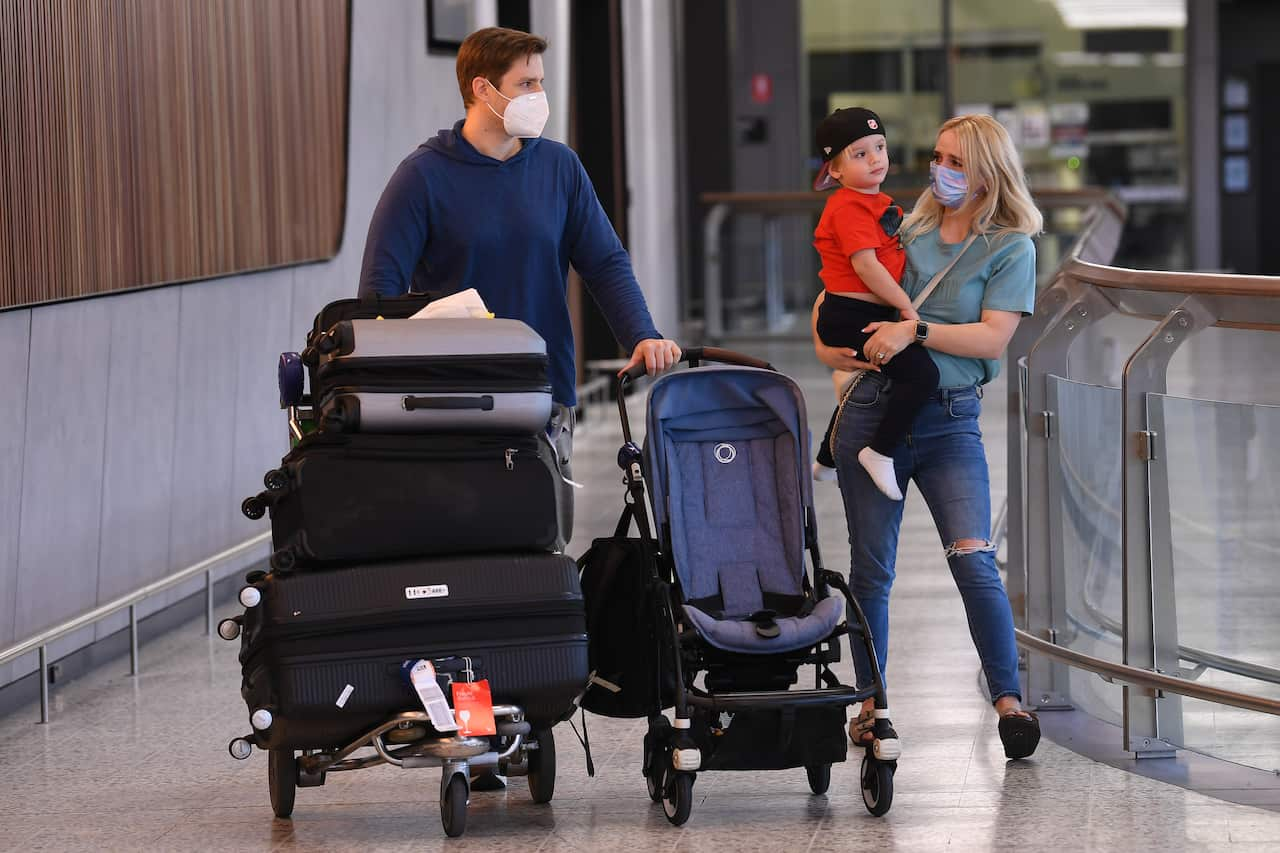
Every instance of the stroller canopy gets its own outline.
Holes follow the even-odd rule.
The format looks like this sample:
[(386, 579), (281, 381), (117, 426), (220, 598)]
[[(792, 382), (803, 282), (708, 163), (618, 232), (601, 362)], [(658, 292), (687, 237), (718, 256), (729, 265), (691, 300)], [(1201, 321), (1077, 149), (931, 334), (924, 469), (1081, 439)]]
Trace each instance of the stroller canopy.
[[(667, 374), (655, 382), (649, 397), (645, 449), (652, 507), (663, 548), (671, 554), (689, 614), (712, 643), (731, 650), (778, 649), (782, 644), (795, 648), (808, 642), (784, 625), (784, 642), (757, 643), (750, 625), (740, 621), (761, 610), (773, 610), (781, 617), (804, 617), (805, 519), (813, 500), (809, 464), (809, 435), (803, 397), (793, 379), (773, 371), (737, 366), (712, 366)], [(821, 626), (813, 625), (803, 633), (821, 632)], [(709, 622), (731, 622), (735, 625), (711, 626)]]

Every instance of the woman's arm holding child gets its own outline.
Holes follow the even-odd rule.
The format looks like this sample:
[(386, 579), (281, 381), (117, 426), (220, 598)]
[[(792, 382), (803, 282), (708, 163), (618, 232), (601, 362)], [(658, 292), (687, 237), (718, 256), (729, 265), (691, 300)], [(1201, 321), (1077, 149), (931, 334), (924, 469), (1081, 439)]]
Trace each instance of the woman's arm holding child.
[[(1018, 312), (984, 309), (979, 322), (952, 325), (935, 323), (929, 324), (929, 335), (924, 345), (929, 348), (963, 357), (996, 359), (1001, 357), (1021, 318)], [(886, 352), (883, 364), (915, 340), (915, 322), (872, 322), (863, 331), (873, 333), (865, 348), (869, 353)]]

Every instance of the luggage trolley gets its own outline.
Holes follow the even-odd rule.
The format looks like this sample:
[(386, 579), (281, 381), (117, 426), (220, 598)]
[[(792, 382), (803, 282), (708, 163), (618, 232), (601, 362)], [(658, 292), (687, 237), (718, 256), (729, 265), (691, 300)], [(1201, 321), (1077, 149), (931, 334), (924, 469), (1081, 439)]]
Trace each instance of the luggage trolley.
[[(532, 801), (541, 804), (551, 802), (555, 790), (556, 754), (552, 723), (539, 717), (540, 710), (530, 705), (534, 719), (527, 718), (525, 706), (499, 702), (492, 707), (497, 731), (491, 736), (468, 736), (436, 730), (426, 710), (397, 710), (375, 725), (367, 716), (353, 735), (332, 738), (343, 742), (320, 746), (304, 724), (290, 729), (263, 707), (251, 713), (252, 732), (230, 740), (227, 751), (237, 760), (248, 760), (256, 747), (268, 754), (268, 788), (273, 813), (281, 819), (292, 816), (298, 788), (323, 786), (329, 773), (357, 770), (388, 764), (407, 769), (438, 766), (442, 770), (439, 800), (442, 827), (448, 837), (460, 837), (465, 831), (472, 773), (488, 770), (507, 776), (526, 776)], [(287, 412), (291, 449), (320, 426), (317, 403), (307, 389), (308, 353), (282, 352), (278, 364), (280, 407)], [(333, 303), (317, 316), (315, 330), (307, 336), (309, 346), (336, 319), (408, 316), (431, 300), (430, 294), (397, 299), (343, 300)], [(286, 489), (285, 472), (273, 469), (263, 478), (267, 493), (246, 498), (241, 507), (243, 514), (254, 521), (267, 515), (269, 493)], [(452, 680), (473, 681), (470, 663), (459, 657), (432, 660), (439, 675)], [(241, 637), (244, 615), (221, 620), (217, 633), (231, 642)], [(256, 606), (261, 595), (252, 583), (263, 574), (254, 572), (239, 599), (248, 610)], [(271, 563), (277, 571), (288, 573), (293, 565), (277, 565), (276, 554)]]
[[(353, 771), (385, 764), (406, 768), (442, 767), (439, 804), (442, 827), (449, 837), (460, 837), (465, 831), (472, 771), (490, 769), (505, 776), (526, 776), (533, 802), (548, 803), (554, 795), (556, 764), (554, 739), (550, 728), (534, 731), (518, 705), (494, 705), (497, 734), (490, 737), (447, 736), (434, 730), (426, 711), (403, 711), (339, 748), (296, 750), (286, 747), (268, 748), (268, 786), (273, 813), (281, 819), (292, 816), (297, 788), (322, 786), (329, 772)], [(238, 760), (248, 759), (259, 740), (257, 731), (231, 740), (227, 750)], [(372, 753), (356, 754), (364, 749), (372, 749)]]

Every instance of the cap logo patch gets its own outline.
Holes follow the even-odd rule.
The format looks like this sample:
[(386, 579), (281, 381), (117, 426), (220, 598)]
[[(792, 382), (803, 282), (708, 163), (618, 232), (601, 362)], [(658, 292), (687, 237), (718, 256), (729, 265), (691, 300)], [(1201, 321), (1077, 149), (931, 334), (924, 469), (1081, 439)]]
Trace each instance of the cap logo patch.
[(823, 149), (824, 153), (829, 155), (832, 151), (832, 147), (830, 146), (825, 146)]
[(878, 129), (878, 123), (873, 119), (868, 119), (867, 124), (870, 129)]

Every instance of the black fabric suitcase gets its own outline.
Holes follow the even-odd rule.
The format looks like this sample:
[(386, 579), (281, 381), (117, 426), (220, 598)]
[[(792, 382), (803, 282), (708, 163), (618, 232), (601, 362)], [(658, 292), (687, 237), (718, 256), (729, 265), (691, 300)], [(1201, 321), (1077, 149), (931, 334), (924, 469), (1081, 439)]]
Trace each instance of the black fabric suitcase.
[(502, 436), (337, 434), (320, 432), (305, 436), (264, 479), (268, 490), (245, 501), (244, 513), (259, 518), (265, 509), (271, 513), (273, 547), (272, 566), (280, 570), (298, 569), (339, 561), (506, 551), (559, 551), (563, 549), (557, 498), (561, 477), (555, 452), (545, 434)]
[(365, 432), (472, 432), (531, 433), (545, 428), (550, 419), (552, 403), (545, 341), (525, 323), (508, 319), (355, 319), (340, 321), (312, 341), (302, 359), (313, 367), (312, 398), (318, 407), (321, 428), (330, 431)]
[(549, 725), (570, 715), (588, 677), (585, 620), (575, 562), (565, 555), (477, 555), (354, 565), (321, 573), (257, 576), (252, 584), (261, 594), (260, 604), (245, 610), (241, 636), (242, 694), (250, 713), (264, 708), (272, 714), (271, 726), (257, 734), (267, 748), (325, 748), (345, 744), (402, 710), (422, 710), (421, 703), (400, 674), (404, 661), (469, 657), (476, 678), (488, 679), (494, 703), (521, 705), (534, 726)]

